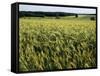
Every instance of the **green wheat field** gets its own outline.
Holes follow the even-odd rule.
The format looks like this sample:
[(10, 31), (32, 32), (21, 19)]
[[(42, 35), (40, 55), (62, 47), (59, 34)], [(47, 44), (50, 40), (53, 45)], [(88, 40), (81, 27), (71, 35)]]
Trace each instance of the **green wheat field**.
[(56, 70), (70, 69), (85, 68), (89, 68), (96, 67), (96, 20), (91, 20), (89, 19), (91, 18), (83, 16), (85, 17), (77, 17), (79, 18), (71, 17), (66, 17), (58, 19), (52, 17), (52, 18), (47, 17), (43, 18), (35, 17), (25, 17), (19, 18), (19, 71), (37, 71)]

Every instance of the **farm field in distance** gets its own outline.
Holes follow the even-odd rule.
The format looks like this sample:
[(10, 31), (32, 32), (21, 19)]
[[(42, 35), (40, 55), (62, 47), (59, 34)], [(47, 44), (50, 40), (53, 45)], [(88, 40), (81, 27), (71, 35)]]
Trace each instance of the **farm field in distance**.
[(90, 20), (90, 18), (85, 16), (81, 16), (77, 18), (69, 16), (70, 17), (62, 17), (58, 19), (51, 17), (43, 17), (45, 18), (37, 17), (20, 17), (19, 20), (19, 70), (22, 71), (42, 71), (51, 70), (70, 69), (85, 68), (89, 68), (96, 67), (96, 20)]

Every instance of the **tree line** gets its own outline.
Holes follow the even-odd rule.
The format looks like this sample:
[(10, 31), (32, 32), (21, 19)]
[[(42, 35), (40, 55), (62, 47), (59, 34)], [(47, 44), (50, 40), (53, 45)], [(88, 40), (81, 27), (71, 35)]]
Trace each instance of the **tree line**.
[(78, 17), (78, 14), (72, 13), (59, 12), (45, 12), (37, 11), (33, 12), (29, 11), (20, 11), (19, 13), (19, 17), (56, 17), (57, 18), (65, 16), (73, 16)]

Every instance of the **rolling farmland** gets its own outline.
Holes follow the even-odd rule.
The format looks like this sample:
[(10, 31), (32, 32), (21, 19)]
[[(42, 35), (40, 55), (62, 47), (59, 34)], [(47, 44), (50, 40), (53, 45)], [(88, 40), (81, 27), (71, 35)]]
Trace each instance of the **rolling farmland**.
[(43, 18), (27, 17), (24, 18), (24, 17), (19, 19), (19, 65), (19, 70), (22, 71), (33, 71), (48, 70), (67, 69), (87, 68), (96, 67), (96, 22), (94, 19), (93, 21), (86, 17), (81, 17), (77, 18), (69, 17), (57, 19), (53, 18)]

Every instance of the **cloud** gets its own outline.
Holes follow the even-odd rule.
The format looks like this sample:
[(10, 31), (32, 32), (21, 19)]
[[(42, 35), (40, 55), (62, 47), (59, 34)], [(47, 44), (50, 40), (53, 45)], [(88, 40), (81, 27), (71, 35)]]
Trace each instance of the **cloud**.
[(35, 5), (24, 5), (20, 4), (19, 7), (19, 11), (39, 11), (52, 12), (63, 12), (74, 13), (87, 14), (96, 14), (96, 9), (88, 8), (83, 8), (69, 7), (65, 7), (53, 6), (49, 6)]

